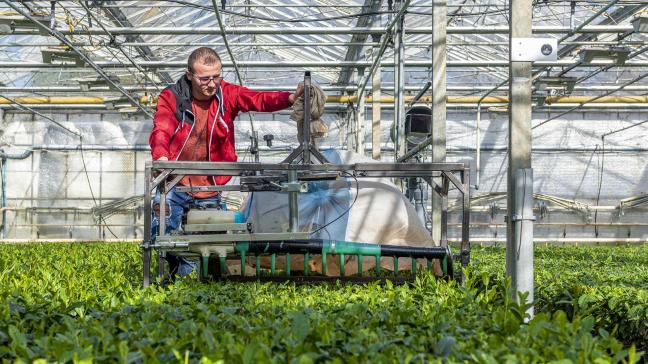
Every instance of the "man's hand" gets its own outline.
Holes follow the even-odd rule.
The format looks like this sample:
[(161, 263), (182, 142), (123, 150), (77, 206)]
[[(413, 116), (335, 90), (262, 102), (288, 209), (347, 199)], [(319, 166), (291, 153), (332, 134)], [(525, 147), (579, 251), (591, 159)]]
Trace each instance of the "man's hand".
[(304, 85), (302, 80), (297, 86), (296, 91), (289, 96), (289, 100), (291, 104), (294, 104), (297, 99), (303, 94), (304, 90)]
[(168, 158), (166, 156), (162, 156), (158, 158), (157, 161), (168, 161)]

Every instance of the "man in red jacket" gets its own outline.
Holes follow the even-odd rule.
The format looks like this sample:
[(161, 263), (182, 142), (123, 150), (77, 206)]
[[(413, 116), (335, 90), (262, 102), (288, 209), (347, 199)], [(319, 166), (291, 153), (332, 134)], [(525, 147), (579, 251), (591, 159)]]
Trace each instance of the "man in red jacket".
[[(223, 80), (221, 59), (212, 48), (202, 47), (193, 51), (189, 57), (187, 71), (175, 84), (164, 89), (158, 98), (157, 109), (153, 119), (154, 125), (149, 138), (153, 160), (165, 160), (233, 162), (237, 160), (234, 137), (234, 121), (240, 112), (273, 112), (290, 107), (303, 92), (303, 84), (299, 84), (295, 93), (283, 92), (257, 92), (238, 85), (231, 84)], [(218, 192), (195, 192), (187, 193), (177, 192), (174, 187), (167, 195), (167, 203), (166, 234), (180, 227), (183, 212), (190, 206), (220, 207), (220, 196)], [(186, 176), (180, 181), (179, 185), (194, 186), (223, 185), (232, 178), (228, 176)], [(195, 267), (195, 263), (174, 255), (167, 255), (172, 279), (178, 274), (182, 276), (189, 274)], [(159, 234), (159, 195), (155, 197), (156, 211), (152, 224), (152, 240)]]

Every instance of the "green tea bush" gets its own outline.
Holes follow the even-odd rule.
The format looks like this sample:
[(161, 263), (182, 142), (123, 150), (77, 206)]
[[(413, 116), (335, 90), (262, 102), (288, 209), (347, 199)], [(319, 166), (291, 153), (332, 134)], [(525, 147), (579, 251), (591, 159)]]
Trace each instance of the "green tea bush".
[[(538, 250), (538, 314), (526, 324), (524, 318), (527, 307), (511, 301), (507, 282), (503, 277), (503, 249), (477, 249), (472, 253), (475, 263), (465, 285), (437, 280), (424, 271), (410, 285), (321, 285), (311, 286), (263, 283), (221, 283), (201, 284), (192, 279), (185, 279), (166, 289), (157, 287), (141, 288), (141, 261), (139, 247), (133, 244), (31, 244), (0, 247), (0, 357), (3, 361), (116, 362), (265, 362), (298, 363), (325, 362), (339, 363), (396, 362), (400, 363), (457, 362), (499, 363), (504, 362), (541, 363), (553, 361), (580, 363), (592, 362), (601, 363), (635, 362), (641, 359), (630, 338), (641, 332), (647, 314), (633, 309), (632, 290), (645, 290), (645, 283), (635, 277), (619, 278), (611, 287), (628, 294), (619, 294), (615, 302), (602, 311), (598, 303), (613, 293), (604, 290), (607, 272), (586, 259), (570, 259), (564, 267), (550, 250)], [(629, 337), (622, 336), (619, 318), (599, 316), (604, 313), (618, 313), (621, 320), (638, 318)], [(638, 265), (647, 250), (627, 251)], [(599, 283), (584, 282), (583, 271), (601, 272), (591, 280)], [(600, 288), (600, 296), (574, 287)], [(615, 263), (622, 270), (625, 263), (621, 260)], [(558, 253), (571, 256), (578, 251)]]

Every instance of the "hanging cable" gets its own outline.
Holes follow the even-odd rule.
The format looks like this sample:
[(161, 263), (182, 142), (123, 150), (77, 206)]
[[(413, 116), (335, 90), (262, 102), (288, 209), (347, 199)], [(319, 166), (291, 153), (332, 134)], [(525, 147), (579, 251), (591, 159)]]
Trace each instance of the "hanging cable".
[(359, 182), (356, 176), (353, 174), (346, 172), (344, 172), (344, 174), (350, 177), (354, 178), (356, 185), (356, 193), (354, 198), (352, 202), (347, 209), (343, 212), (337, 217), (328, 223), (322, 226), (311, 232), (310, 231), (311, 236), (326, 228), (340, 219), (344, 216), (348, 214), (356, 202), (359, 194)]
[[(223, 40), (225, 46), (228, 53), (233, 66), (240, 85), (243, 85), (243, 79), (240, 72), (234, 56), (227, 39), (219, 8), (215, 0), (212, 0), (213, 7), (219, 26)], [(254, 121), (250, 113), (248, 111), (249, 122), (250, 120), (251, 135), (255, 135)]]
[(135, 61), (128, 55), (120, 45), (115, 43), (115, 36), (108, 31), (100, 21), (99, 19), (95, 17), (87, 6), (80, 1), (80, 5), (85, 9), (90, 17), (95, 20), (98, 25), (103, 29), (110, 38), (110, 42), (109, 46), (115, 44), (118, 49), (137, 70), (143, 74), (143, 76), (151, 82), (159, 93), (161, 89), (156, 81), (151, 78), (147, 74)]

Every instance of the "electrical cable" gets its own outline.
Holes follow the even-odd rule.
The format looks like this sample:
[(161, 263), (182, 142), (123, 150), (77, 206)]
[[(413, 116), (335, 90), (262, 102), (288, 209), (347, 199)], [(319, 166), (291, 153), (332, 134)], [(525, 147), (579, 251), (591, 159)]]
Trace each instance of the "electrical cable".
[[(82, 136), (79, 134), (79, 148), (82, 161), (83, 169), (88, 185), (91, 196), (95, 207), (97, 207), (97, 203), (92, 187), (89, 177), (84, 156)], [(113, 236), (114, 238), (119, 239), (117, 235), (112, 231), (105, 220), (103, 216), (101, 216), (100, 220), (103, 221), (104, 225)]]
[(337, 217), (335, 219), (311, 232), (310, 231), (311, 236), (326, 228), (337, 221), (344, 216), (349, 212), (356, 202), (359, 194), (359, 182), (356, 176), (353, 174), (347, 172), (343, 173), (355, 179), (356, 185), (356, 194), (353, 201), (352, 202), (346, 210)]

